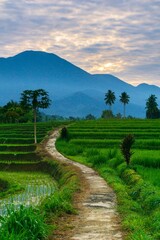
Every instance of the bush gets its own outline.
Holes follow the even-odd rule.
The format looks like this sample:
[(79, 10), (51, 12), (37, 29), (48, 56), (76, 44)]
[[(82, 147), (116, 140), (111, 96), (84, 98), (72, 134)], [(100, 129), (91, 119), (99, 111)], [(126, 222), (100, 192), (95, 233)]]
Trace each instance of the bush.
[(133, 155), (133, 152), (131, 152), (131, 148), (133, 144), (135, 141), (134, 136), (132, 134), (128, 134), (123, 140), (120, 146), (122, 154), (124, 157), (127, 164), (128, 165), (129, 165), (131, 156)]
[(61, 130), (61, 138), (67, 140), (68, 138), (68, 131), (66, 127), (63, 127)]

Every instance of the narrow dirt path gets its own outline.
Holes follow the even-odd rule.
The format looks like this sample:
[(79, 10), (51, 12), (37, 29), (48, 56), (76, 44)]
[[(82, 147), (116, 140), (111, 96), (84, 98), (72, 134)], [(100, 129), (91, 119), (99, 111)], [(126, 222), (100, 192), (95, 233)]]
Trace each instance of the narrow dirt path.
[(77, 163), (66, 158), (56, 150), (55, 145), (55, 141), (59, 134), (56, 130), (50, 137), (46, 145), (46, 150), (56, 159), (64, 163), (70, 164), (79, 168), (83, 177), (87, 180), (87, 188), (85, 188), (85, 197), (81, 199), (79, 203), (78, 202), (79, 210), (78, 208), (79, 213), (75, 220), (75, 226), (73, 230), (72, 235), (68, 238), (64, 236), (63, 239), (80, 240), (118, 240), (123, 239), (123, 235), (121, 231), (120, 222), (118, 214), (116, 210), (116, 197), (114, 192), (100, 176), (92, 169), (79, 163)]

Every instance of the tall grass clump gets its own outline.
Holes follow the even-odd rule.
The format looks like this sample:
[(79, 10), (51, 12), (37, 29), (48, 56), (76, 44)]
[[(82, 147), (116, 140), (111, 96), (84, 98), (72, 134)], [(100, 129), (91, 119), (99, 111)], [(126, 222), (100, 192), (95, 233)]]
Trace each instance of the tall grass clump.
[(73, 198), (74, 194), (79, 188), (79, 184), (77, 175), (74, 170), (71, 170), (71, 168), (67, 166), (63, 165), (60, 164), (55, 161), (49, 161), (48, 159), (47, 164), (50, 172), (51, 167), (53, 170), (52, 175), (57, 181), (57, 188), (54, 193), (54, 194), (47, 198), (42, 202), (42, 207), (48, 216), (48, 214), (54, 215), (54, 217), (57, 217), (65, 213), (70, 214), (75, 213), (75, 210), (73, 206)]
[(0, 239), (3, 240), (21, 239), (26, 240), (40, 240), (45, 239), (48, 233), (48, 227), (46, 223), (45, 222), (44, 215), (40, 210), (30, 207), (26, 208), (22, 204), (19, 209), (20, 210), (15, 210), (13, 206), (10, 206), (7, 211), (7, 216), (3, 217), (0, 218), (1, 227), (0, 230)]

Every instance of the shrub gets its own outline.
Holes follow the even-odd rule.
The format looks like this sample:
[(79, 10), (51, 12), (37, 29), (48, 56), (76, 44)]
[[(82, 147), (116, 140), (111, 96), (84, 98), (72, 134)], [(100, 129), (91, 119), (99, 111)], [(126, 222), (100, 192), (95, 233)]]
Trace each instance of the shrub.
[(68, 138), (68, 131), (66, 127), (63, 127), (61, 130), (61, 138), (67, 140)]
[(134, 136), (132, 134), (128, 134), (122, 141), (121, 145), (120, 146), (122, 154), (124, 157), (127, 164), (128, 165), (129, 165), (131, 156), (133, 155), (133, 152), (131, 152), (131, 148), (133, 144), (135, 141)]

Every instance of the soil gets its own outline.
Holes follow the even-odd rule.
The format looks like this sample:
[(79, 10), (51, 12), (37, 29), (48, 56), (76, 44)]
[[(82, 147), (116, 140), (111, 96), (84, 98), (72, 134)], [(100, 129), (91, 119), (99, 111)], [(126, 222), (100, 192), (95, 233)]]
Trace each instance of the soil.
[(52, 236), (50, 236), (49, 240), (86, 240), (121, 240), (125, 238), (121, 229), (120, 218), (117, 212), (116, 207), (117, 207), (116, 196), (114, 192), (106, 182), (92, 169), (84, 165), (70, 160), (65, 157), (57, 151), (55, 146), (55, 142), (59, 134), (59, 130), (55, 130), (50, 136), (48, 141), (46, 142), (45, 147), (46, 151), (55, 159), (74, 168), (78, 175), (80, 180), (80, 191), (75, 195), (74, 200), (74, 205), (78, 212), (78, 215), (67, 215), (62, 217), (57, 223), (58, 227)]

